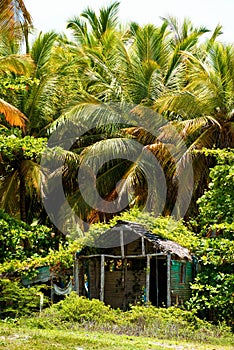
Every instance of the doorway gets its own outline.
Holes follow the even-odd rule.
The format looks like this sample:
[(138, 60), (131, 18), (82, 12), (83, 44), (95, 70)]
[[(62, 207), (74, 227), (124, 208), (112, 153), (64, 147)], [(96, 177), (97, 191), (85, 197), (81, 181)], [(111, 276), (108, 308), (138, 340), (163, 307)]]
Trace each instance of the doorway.
[(150, 282), (149, 299), (153, 306), (157, 306), (159, 307), (166, 306), (167, 304), (167, 262), (166, 258), (159, 257), (155, 256), (157, 257), (152, 257), (150, 263)]

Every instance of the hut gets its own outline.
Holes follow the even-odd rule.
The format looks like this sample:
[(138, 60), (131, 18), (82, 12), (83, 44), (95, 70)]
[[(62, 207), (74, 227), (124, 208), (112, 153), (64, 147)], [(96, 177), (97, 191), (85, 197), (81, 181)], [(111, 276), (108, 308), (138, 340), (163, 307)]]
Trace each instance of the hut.
[(94, 245), (96, 248), (85, 247), (75, 255), (74, 273), (75, 289), (80, 296), (86, 296), (91, 299), (94, 298), (99, 299), (114, 308), (126, 309), (129, 304), (134, 304), (140, 301), (149, 302), (153, 305), (158, 306), (163, 306), (180, 305), (190, 298), (190, 283), (193, 278), (193, 270), (192, 257), (188, 249), (170, 240), (164, 239), (157, 235), (149, 231), (142, 225), (137, 223), (125, 221), (118, 221), (116, 225), (99, 236)]

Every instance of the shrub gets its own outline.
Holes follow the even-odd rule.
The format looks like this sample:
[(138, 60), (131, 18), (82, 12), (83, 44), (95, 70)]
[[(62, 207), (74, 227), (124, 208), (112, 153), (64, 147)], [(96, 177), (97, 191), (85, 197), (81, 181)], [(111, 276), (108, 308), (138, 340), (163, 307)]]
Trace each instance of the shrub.
[(115, 310), (111, 309), (110, 306), (107, 306), (102, 302), (96, 299), (90, 300), (84, 297), (80, 297), (73, 291), (66, 299), (61, 301), (58, 303), (53, 305), (52, 309), (56, 310), (60, 316), (63, 321), (76, 322), (82, 322), (87, 321), (104, 323), (107, 322), (116, 322), (115, 316), (116, 316)]
[[(33, 312), (38, 312), (40, 307), (40, 291), (46, 287), (42, 285), (28, 288), (23, 287), (19, 282), (15, 281), (11, 281), (8, 279), (2, 279), (0, 282), (0, 317), (4, 318), (8, 317), (13, 318), (31, 314)], [(44, 306), (48, 306), (48, 298), (44, 297)]]
[(100, 301), (95, 299), (89, 300), (84, 297), (80, 297), (73, 292), (62, 301), (45, 310), (41, 315), (43, 317), (38, 317), (23, 319), (22, 322), (30, 327), (63, 329), (78, 329), (82, 326), (87, 330), (108, 331), (116, 334), (139, 335), (169, 339), (183, 339), (197, 341), (208, 341), (215, 337), (224, 336), (230, 339), (231, 335), (229, 329), (225, 325), (215, 326), (205, 321), (200, 320), (194, 313), (174, 307), (168, 308), (157, 308), (151, 305), (145, 306), (132, 306), (129, 311), (114, 310)]

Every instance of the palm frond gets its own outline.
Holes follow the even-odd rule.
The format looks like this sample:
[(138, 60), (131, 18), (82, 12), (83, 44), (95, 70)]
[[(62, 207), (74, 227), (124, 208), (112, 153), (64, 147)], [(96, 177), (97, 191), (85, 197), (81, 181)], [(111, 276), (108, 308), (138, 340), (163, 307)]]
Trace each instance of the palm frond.
[[(9, 55), (8, 55), (0, 57), (0, 73), (5, 73), (3, 74), (9, 73), (13, 73), (19, 75), (23, 74), (28, 76), (31, 72), (33, 68), (33, 63), (29, 56), (25, 56), (21, 55), (21, 56), (13, 54)], [(1, 48), (0, 46), (0, 50), (1, 52)]]
[(33, 195), (33, 193), (36, 193), (39, 198), (40, 194), (40, 174), (41, 170), (40, 168), (40, 164), (36, 163), (31, 160), (24, 160), (21, 162), (20, 169), (21, 175), (22, 177), (23, 175), (26, 186), (26, 190), (30, 197), (31, 199)]
[(25, 113), (30, 121), (31, 126), (32, 130), (34, 129), (39, 130), (46, 125), (53, 122), (52, 118), (54, 110), (52, 104), (52, 100), (55, 95), (57, 91), (57, 87), (56, 83), (58, 78), (53, 76), (48, 75), (40, 79), (39, 83), (35, 82), (29, 92), (24, 96), (23, 107)]
[(1, 99), (0, 100), (0, 113), (3, 114), (7, 122), (12, 126), (18, 126), (24, 129), (28, 120), (26, 116), (19, 110), (15, 107), (5, 101)]
[(191, 119), (191, 116), (199, 116), (203, 115), (204, 110), (202, 109), (203, 105), (200, 104), (198, 99), (195, 95), (188, 91), (172, 93), (165, 94), (163, 97), (158, 98), (154, 104), (154, 108), (160, 113), (162, 113), (166, 111), (170, 111), (175, 113), (175, 114), (179, 115), (183, 118), (187, 118), (189, 116)]
[(18, 195), (19, 185), (19, 174), (17, 170), (0, 179), (0, 206), (9, 213), (14, 214), (18, 212), (19, 212), (19, 199)]
[(11, 25), (16, 21), (17, 21), (22, 24), (26, 23), (28, 25), (32, 25), (32, 18), (25, 5), (24, 1), (20, 0), (15, 0), (17, 1), (1, 1), (0, 4), (0, 11), (1, 17), (0, 15), (1, 20), (5, 22), (5, 24), (10, 23)]
[(44, 74), (48, 73), (48, 64), (50, 60), (51, 56), (52, 49), (57, 38), (57, 34), (54, 32), (50, 32), (43, 34), (42, 31), (34, 42), (32, 47), (31, 50), (31, 56), (33, 60), (35, 63), (35, 77), (39, 78)]

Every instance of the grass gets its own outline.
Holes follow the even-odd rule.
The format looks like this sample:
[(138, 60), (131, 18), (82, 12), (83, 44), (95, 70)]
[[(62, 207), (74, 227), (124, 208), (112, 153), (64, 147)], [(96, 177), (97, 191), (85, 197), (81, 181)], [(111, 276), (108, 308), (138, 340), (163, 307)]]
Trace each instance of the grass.
[(205, 343), (196, 343), (173, 340), (163, 340), (155, 338), (140, 337), (134, 336), (118, 335), (110, 333), (93, 331), (88, 331), (83, 329), (79, 329), (71, 331), (67, 330), (43, 330), (27, 328), (1, 322), (0, 325), (0, 350), (53, 350), (58, 349), (65, 350), (93, 350), (97, 349), (120, 350), (146, 350), (151, 349), (166, 350), (170, 349), (179, 350), (234, 350), (234, 347), (230, 345), (217, 345)]
[(0, 349), (11, 350), (48, 350), (52, 349), (71, 350), (107, 349), (112, 350), (118, 349), (135, 350), (161, 349), (190, 350), (233, 350), (234, 338), (230, 328), (223, 323), (215, 325), (200, 319), (192, 312), (173, 307), (167, 308), (156, 308), (150, 305), (146, 307), (139, 305), (132, 306), (128, 311), (114, 310), (100, 301), (95, 299), (90, 300), (83, 297), (78, 297), (76, 293), (71, 293), (67, 298), (45, 309), (40, 313), (33, 313), (16, 318), (11, 318), (10, 311), (8, 316), (4, 321), (0, 321)]

